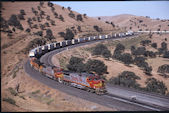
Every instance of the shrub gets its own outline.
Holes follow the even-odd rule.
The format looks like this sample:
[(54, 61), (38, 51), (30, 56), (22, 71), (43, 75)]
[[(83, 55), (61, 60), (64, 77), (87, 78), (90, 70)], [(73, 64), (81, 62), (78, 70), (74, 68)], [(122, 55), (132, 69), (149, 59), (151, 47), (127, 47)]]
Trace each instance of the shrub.
[(41, 31), (42, 30), (44, 30), (45, 29), (45, 25), (40, 24)]
[(62, 15), (59, 15), (59, 19), (64, 22), (64, 19)]
[(146, 91), (153, 92), (165, 95), (167, 92), (167, 88), (163, 82), (161, 81), (159, 81), (154, 78), (148, 78), (146, 82), (146, 89), (145, 87)]
[(116, 85), (120, 85), (125, 87), (134, 88), (139, 88), (140, 86), (136, 81), (136, 80), (140, 80), (141, 78), (139, 76), (135, 75), (135, 73), (128, 71), (124, 71), (117, 76), (118, 77), (112, 78), (110, 79), (109, 82)]
[(131, 54), (135, 54), (134, 53), (136, 49), (135, 46), (131, 46), (130, 51), (131, 49)]
[(113, 22), (109, 23), (113, 26), (111, 27), (115, 27), (115, 24)]
[(148, 75), (151, 75), (152, 67), (147, 65), (145, 65), (144, 68), (144, 73)]
[(157, 49), (157, 43), (152, 43), (151, 45), (153, 48)]
[(79, 32), (82, 32), (81, 27), (82, 26), (78, 26), (77, 28)]
[(46, 22), (45, 25), (46, 27), (50, 27), (48, 22)]
[(62, 10), (64, 10), (64, 7), (62, 7)]
[(75, 18), (75, 15), (71, 10), (69, 14), (68, 13), (69, 17), (74, 18)]
[(101, 20), (100, 16), (99, 18), (98, 16), (98, 20)]
[(40, 1), (40, 5), (41, 7), (45, 4), (44, 3), (43, 1)]
[(133, 63), (133, 59), (131, 55), (132, 54), (126, 53), (125, 52), (122, 56), (122, 57), (121, 61), (128, 65), (132, 63)]
[(86, 64), (86, 71), (90, 73), (91, 72), (95, 72), (100, 75), (105, 74), (103, 73), (107, 73), (107, 66), (104, 64), (105, 63), (99, 60), (93, 60), (89, 59)]
[(169, 51), (165, 51), (163, 57), (164, 58), (169, 58)]
[(15, 96), (19, 95), (18, 94), (12, 87), (9, 87), (8, 89), (11, 94)]
[(14, 101), (13, 99), (9, 97), (7, 98), (3, 98), (3, 101), (5, 101), (13, 105), (16, 105), (15, 99)]
[(77, 17), (77, 21), (83, 21), (82, 15), (80, 14), (78, 14)]
[(50, 20), (50, 16), (48, 14), (46, 18), (48, 20)]
[(69, 12), (71, 9), (71, 7), (68, 7)]
[(58, 18), (58, 15), (55, 11), (54, 14), (55, 18)]
[(38, 32), (34, 33), (34, 35), (43, 36), (43, 32), (41, 31), (36, 31)]
[(46, 36), (44, 37), (50, 40), (54, 39), (55, 37), (53, 35), (52, 31), (49, 29), (46, 30)]
[(20, 11), (21, 16), (22, 15), (26, 15), (25, 11), (22, 9)]
[(49, 1), (48, 4), (49, 7), (53, 7), (54, 4)]
[(94, 25), (93, 28), (98, 32), (102, 32), (102, 29), (100, 28), (96, 25)]
[(139, 47), (134, 51), (133, 55), (144, 55), (146, 50), (146, 48), (144, 47)]
[(138, 56), (140, 57), (135, 57), (134, 61), (134, 65), (135, 64), (139, 67), (143, 67), (148, 64), (145, 62), (145, 58), (143, 57)]
[(151, 40), (144, 40), (139, 43), (144, 46), (146, 45), (149, 45), (151, 42)]
[(123, 52), (125, 50), (125, 46), (120, 43), (119, 42), (116, 46), (115, 51), (118, 51)]
[(67, 40), (72, 40), (74, 37), (74, 35), (72, 31), (68, 28), (67, 27), (64, 39)]
[(34, 21), (36, 21), (36, 18), (34, 17), (31, 19)]
[(65, 37), (65, 33), (64, 32), (60, 32), (58, 33), (61, 37)]
[(163, 50), (167, 50), (167, 43), (163, 42), (161, 43), (161, 47)]
[(70, 59), (69, 64), (67, 66), (68, 70), (75, 72), (84, 72), (85, 70), (85, 64), (83, 63), (84, 59), (82, 58), (80, 58), (72, 56)]
[(8, 24), (11, 26), (13, 26), (17, 28), (17, 29), (24, 30), (21, 23), (19, 22), (16, 15), (11, 15), (11, 16), (8, 21)]
[(55, 24), (56, 26), (55, 21), (51, 20), (50, 23), (51, 21), (51, 25), (55, 26)]
[(162, 65), (158, 67), (158, 71), (156, 72), (163, 73), (169, 73), (169, 65), (167, 64), (163, 64), (165, 65)]
[(31, 31), (28, 27), (25, 31), (29, 33), (31, 32), (29, 31)]
[(1, 26), (0, 27), (3, 28), (4, 31), (8, 29), (9, 27), (8, 23), (4, 18), (0, 16), (1, 24)]
[(86, 18), (87, 14), (83, 14), (83, 17)]
[(101, 55), (106, 58), (107, 58), (111, 57), (111, 53), (106, 46), (102, 44), (99, 44), (95, 46), (92, 52), (92, 55)]

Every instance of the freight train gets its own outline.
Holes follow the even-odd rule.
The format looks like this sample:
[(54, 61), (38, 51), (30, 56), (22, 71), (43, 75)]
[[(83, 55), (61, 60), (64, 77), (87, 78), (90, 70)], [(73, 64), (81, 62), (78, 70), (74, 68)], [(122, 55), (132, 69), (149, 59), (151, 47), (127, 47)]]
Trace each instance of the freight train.
[(107, 92), (105, 86), (105, 82), (100, 76), (95, 73), (81, 73), (66, 71), (59, 67), (47, 65), (40, 62), (39, 58), (46, 53), (56, 49), (62, 48), (68, 46), (92, 41), (101, 40), (113, 38), (119, 38), (133, 35), (135, 34), (131, 31), (128, 31), (130, 32), (116, 34), (108, 35), (93, 36), (89, 37), (74, 39), (70, 40), (66, 40), (62, 42), (57, 42), (40, 46), (31, 50), (29, 53), (30, 63), (31, 67), (36, 70), (40, 72), (43, 75), (57, 81), (58, 82), (63, 84), (68, 85), (81, 89), (98, 94), (99, 95), (105, 94)]

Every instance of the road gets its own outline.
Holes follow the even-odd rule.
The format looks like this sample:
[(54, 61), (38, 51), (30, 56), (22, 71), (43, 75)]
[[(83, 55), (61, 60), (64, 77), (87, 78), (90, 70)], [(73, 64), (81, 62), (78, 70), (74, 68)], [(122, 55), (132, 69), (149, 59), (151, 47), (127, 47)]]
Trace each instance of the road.
[[(158, 111), (162, 109), (160, 109), (151, 107), (152, 106), (148, 106), (133, 102), (131, 102), (128, 100), (118, 98), (114, 96), (114, 97), (107, 95), (99, 96), (95, 94), (78, 89), (68, 86), (66, 86), (48, 78), (44, 76), (40, 73), (32, 68), (29, 64), (29, 63), (28, 59), (24, 66), (25, 72), (29, 74), (28, 75), (35, 79), (52, 88), (54, 88), (66, 93), (70, 95), (72, 95), (89, 101), (93, 102), (109, 107), (114, 108), (120, 111), (149, 111), (154, 110)], [(48, 64), (53, 65), (51, 61), (52, 56), (58, 53), (64, 51), (62, 50), (66, 50), (66, 48), (60, 48), (62, 49), (55, 50), (51, 52), (47, 53), (40, 58), (40, 61), (46, 64)], [(126, 91), (126, 90), (118, 88), (114, 89), (113, 88), (115, 87), (109, 86), (108, 87), (108, 92), (112, 93), (113, 94), (122, 94), (130, 96), (133, 94), (134, 95), (136, 95), (136, 93), (131, 92), (133, 91), (127, 92)], [(73, 48), (79, 46), (83, 46), (83, 45), (95, 43), (96, 41), (95, 42), (91, 42), (75, 45), (74, 45), (68, 48)], [(141, 94), (140, 97), (142, 97)], [(139, 94), (138, 92), (137, 95)], [(101, 41), (100, 39), (99, 41)], [(161, 101), (160, 99), (159, 101)]]

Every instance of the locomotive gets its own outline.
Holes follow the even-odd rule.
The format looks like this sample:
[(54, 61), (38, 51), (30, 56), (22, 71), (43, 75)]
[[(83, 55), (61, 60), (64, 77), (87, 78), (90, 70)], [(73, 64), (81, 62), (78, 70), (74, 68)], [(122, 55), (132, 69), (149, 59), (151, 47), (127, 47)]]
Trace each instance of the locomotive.
[(129, 31), (131, 32), (123, 33), (108, 35), (102, 35), (89, 37), (85, 38), (81, 38), (63, 41), (64, 42), (57, 42), (40, 46), (31, 50), (29, 53), (30, 63), (31, 67), (38, 71), (43, 75), (48, 77), (58, 82), (63, 84), (68, 85), (81, 89), (100, 95), (104, 94), (107, 92), (105, 86), (105, 82), (100, 76), (95, 73), (78, 73), (66, 71), (59, 67), (47, 65), (40, 62), (39, 58), (46, 53), (50, 51), (68, 46), (86, 42), (91, 41), (98, 40), (102, 40), (110, 38), (122, 37), (129, 36), (133, 35), (133, 32)]

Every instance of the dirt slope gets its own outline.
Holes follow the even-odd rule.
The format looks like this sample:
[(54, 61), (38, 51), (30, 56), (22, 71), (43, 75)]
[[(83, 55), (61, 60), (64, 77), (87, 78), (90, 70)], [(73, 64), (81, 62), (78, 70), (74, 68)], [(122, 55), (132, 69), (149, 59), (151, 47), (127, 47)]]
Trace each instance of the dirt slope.
[[(103, 21), (107, 21), (112, 22), (116, 25), (120, 26), (121, 27), (126, 27), (127, 30), (129, 30), (131, 26), (131, 30), (137, 31), (141, 29), (144, 30), (153, 30), (157, 31), (158, 29), (162, 31), (163, 30), (168, 30), (169, 28), (169, 20), (168, 20), (152, 19), (148, 17), (141, 16), (137, 16), (128, 14), (120, 14), (122, 15), (112, 16), (100, 16), (101, 20)], [(99, 17), (94, 17), (97, 18)]]

